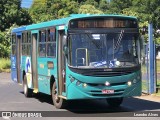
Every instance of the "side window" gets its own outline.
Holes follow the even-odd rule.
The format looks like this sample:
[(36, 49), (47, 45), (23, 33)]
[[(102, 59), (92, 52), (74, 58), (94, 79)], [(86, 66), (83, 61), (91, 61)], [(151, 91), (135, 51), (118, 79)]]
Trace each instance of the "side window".
[(15, 55), (16, 53), (16, 35), (12, 35), (12, 55)]
[(27, 56), (31, 55), (31, 39), (30, 32), (24, 32), (26, 33), (22, 33), (22, 55), (26, 55)]
[(31, 32), (27, 32), (26, 38), (27, 38), (28, 45), (27, 46), (27, 55), (31, 55)]
[(39, 33), (39, 56), (41, 57), (45, 57), (46, 55), (46, 31), (45, 30), (41, 30)]
[(47, 39), (47, 44), (46, 42), (47, 50), (47, 56), (50, 57), (56, 57), (56, 43), (55, 32), (55, 28), (51, 28), (47, 30), (47, 36), (48, 34)]
[(26, 41), (26, 37), (25, 33), (22, 33), (22, 55), (26, 55), (26, 46), (25, 45)]

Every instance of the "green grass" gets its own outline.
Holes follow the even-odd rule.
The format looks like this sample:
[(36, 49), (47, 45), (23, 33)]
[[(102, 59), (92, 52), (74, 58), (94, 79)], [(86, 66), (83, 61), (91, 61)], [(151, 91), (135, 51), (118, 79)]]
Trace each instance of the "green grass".
[(158, 59), (157, 62), (157, 72), (160, 73), (160, 59)]
[(146, 80), (142, 80), (142, 91), (147, 92), (148, 92), (148, 88), (147, 81)]
[(10, 69), (11, 63), (10, 59), (6, 58), (0, 58), (0, 72), (10, 72)]
[[(148, 92), (148, 89), (147, 80), (142, 80), (142, 91), (144, 92)], [(157, 81), (157, 87), (160, 88), (160, 79), (158, 80)], [(160, 96), (160, 91), (157, 92), (159, 93), (154, 93), (155, 95)]]
[[(142, 80), (142, 91), (147, 92), (148, 92), (148, 85), (147, 80)], [(156, 65), (157, 73), (160, 73), (160, 59), (157, 59), (156, 63), (158, 63)], [(147, 72), (147, 70), (146, 65), (142, 65), (141, 72), (142, 70), (142, 74), (146, 74)], [(160, 78), (156, 78), (158, 79), (157, 83), (157, 87), (160, 88)], [(154, 93), (155, 95), (160, 96), (160, 91), (159, 89), (158, 93)]]
[[(160, 73), (160, 59), (157, 59), (157, 63), (156, 61), (157, 65), (156, 63), (157, 70), (157, 73)], [(143, 64), (141, 70), (142, 72), (143, 73), (147, 73), (147, 71), (146, 64), (144, 66)]]

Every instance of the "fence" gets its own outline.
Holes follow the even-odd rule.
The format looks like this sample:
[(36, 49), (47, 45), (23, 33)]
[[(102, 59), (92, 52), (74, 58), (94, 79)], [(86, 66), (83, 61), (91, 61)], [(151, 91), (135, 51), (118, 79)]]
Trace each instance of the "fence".
[(142, 66), (142, 92), (146, 93), (151, 94), (155, 92), (159, 92), (158, 91), (160, 87), (160, 61), (159, 56), (157, 57), (159, 51), (160, 49), (160, 45), (155, 45), (154, 41), (153, 40), (153, 28), (152, 24), (149, 24), (148, 29), (148, 34), (149, 40), (148, 44), (145, 44), (144, 46), (143, 53), (144, 53), (143, 57), (142, 61), (143, 59)]
[[(160, 45), (155, 45), (155, 43), (153, 47), (154, 49), (152, 53), (153, 55), (153, 59), (150, 59), (149, 50), (149, 44), (145, 44), (144, 47), (144, 55), (142, 59), (142, 65), (141, 69), (142, 73), (142, 92), (144, 93), (151, 94), (153, 92), (158, 92), (158, 89), (160, 89), (160, 56), (159, 53), (160, 55), (159, 47), (160, 49)], [(153, 67), (151, 68), (150, 67), (150, 63), (153, 63)], [(150, 69), (153, 69), (153, 73), (152, 74), (150, 73), (151, 71)], [(151, 92), (152, 87), (151, 89), (152, 86), (154, 90), (155, 89), (157, 89)], [(153, 80), (152, 83), (149, 81)]]

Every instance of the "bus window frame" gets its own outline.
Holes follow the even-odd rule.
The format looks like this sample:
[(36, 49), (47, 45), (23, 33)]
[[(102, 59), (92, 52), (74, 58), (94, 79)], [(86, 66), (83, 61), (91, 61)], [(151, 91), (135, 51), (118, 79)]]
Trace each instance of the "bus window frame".
[[(14, 34), (16, 33), (12, 34), (12, 47), (11, 45), (12, 50), (11, 51), (12, 55), (16, 55), (16, 34)], [(13, 40), (13, 35), (14, 37), (14, 43)], [(13, 50), (13, 45), (14, 47), (14, 53)]]
[[(29, 39), (28, 33), (32, 34), (31, 33), (30, 31), (26, 31), (22, 33), (22, 43), (21, 48), (22, 46), (21, 50), (22, 48), (22, 56), (31, 56), (31, 40), (29, 42), (28, 38)], [(25, 47), (25, 52), (24, 50)], [(31, 37), (29, 38), (31, 39)]]
[[(51, 27), (47, 29), (46, 30), (47, 33), (46, 38), (46, 57), (52, 58), (56, 58), (56, 32), (56, 28), (55, 27)], [(53, 50), (54, 54), (53, 56), (49, 56), (48, 53), (48, 44), (54, 44), (55, 46), (55, 48), (52, 48), (55, 50), (54, 52)], [(53, 38), (53, 41), (49, 40), (51, 41), (48, 40), (51, 39), (49, 35), (51, 33), (51, 29), (53, 29), (54, 32), (52, 32), (53, 34), (52, 38), (53, 36), (52, 40)]]
[[(46, 29), (40, 29), (39, 32), (38, 47), (38, 56), (41, 57), (46, 57)], [(45, 52), (41, 53), (43, 54), (45, 55), (41, 55), (40, 52), (41, 52), (40, 49), (40, 45), (44, 45), (45, 47)], [(45, 39), (43, 42), (41, 40), (42, 36), (41, 32), (42, 33), (43, 30), (45, 34), (44, 40)]]

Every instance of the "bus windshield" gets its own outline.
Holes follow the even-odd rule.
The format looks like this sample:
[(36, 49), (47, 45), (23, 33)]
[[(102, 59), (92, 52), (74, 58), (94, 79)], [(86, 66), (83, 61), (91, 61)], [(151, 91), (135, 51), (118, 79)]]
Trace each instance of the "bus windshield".
[(121, 32), (117, 33), (96, 34), (88, 33), (74, 34), (70, 34), (68, 38), (69, 40), (69, 44), (68, 42), (69, 48), (69, 53), (68, 58), (69, 64), (71, 67), (84, 68), (118, 68), (133, 67), (138, 65), (139, 63), (139, 52), (138, 52), (140, 49), (138, 33), (125, 33), (122, 29)]

